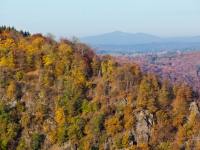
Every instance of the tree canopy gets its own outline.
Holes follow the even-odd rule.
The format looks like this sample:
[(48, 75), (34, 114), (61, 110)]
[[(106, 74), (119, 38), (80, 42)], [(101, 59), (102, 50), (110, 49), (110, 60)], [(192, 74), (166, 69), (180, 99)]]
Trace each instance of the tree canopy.
[[(43, 36), (39, 34), (30, 35), (29, 32), (18, 31), (13, 27), (11, 28), (2, 26), (0, 29), (0, 99), (0, 149), (55, 149), (59, 147), (69, 147), (73, 149), (120, 149), (124, 148), (137, 149), (187, 149), (197, 148), (199, 144), (194, 137), (198, 137), (200, 131), (198, 106), (199, 102), (198, 93), (189, 88), (185, 85), (180, 85), (172, 86), (169, 82), (160, 80), (157, 75), (150, 73), (143, 73), (135, 62), (122, 64), (109, 55), (99, 56), (87, 45), (79, 42), (75, 37), (71, 40), (65, 39), (60, 39), (59, 43), (49, 36)], [(148, 141), (143, 140), (140, 136), (144, 136), (148, 124)], [(144, 125), (144, 130), (139, 133), (141, 125)], [(190, 108), (191, 103), (195, 103), (194, 108)]]

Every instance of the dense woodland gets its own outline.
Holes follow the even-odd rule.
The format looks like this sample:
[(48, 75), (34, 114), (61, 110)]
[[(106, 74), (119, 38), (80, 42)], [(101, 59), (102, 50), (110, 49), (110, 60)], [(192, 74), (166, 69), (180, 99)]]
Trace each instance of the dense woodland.
[(164, 54), (147, 54), (134, 56), (128, 55), (130, 56), (125, 56), (119, 55), (114, 57), (119, 60), (119, 59), (123, 62), (133, 61), (139, 65), (144, 72), (151, 72), (156, 74), (163, 79), (169, 79), (173, 84), (174, 85), (185, 83), (188, 87), (191, 87), (199, 92), (200, 92), (200, 52), (185, 52), (187, 53), (172, 54), (174, 55)]
[(142, 150), (154, 149), (163, 150), (198, 149), (200, 146), (200, 127), (199, 100), (198, 93), (189, 88), (184, 84), (173, 86), (167, 81), (161, 81), (158, 76), (151, 73), (143, 73), (136, 63), (120, 63), (116, 61), (109, 55), (97, 56), (93, 50), (87, 45), (74, 40), (60, 39), (59, 43), (53, 40), (51, 33), (45, 36), (39, 34), (27, 35), (12, 28), (10, 29), (6, 28), (0, 30), (0, 135), (0, 149), (4, 150), (9, 149), (25, 150), (28, 149), (35, 150), (39, 149), (52, 150), (60, 149), (99, 150), (121, 149)]

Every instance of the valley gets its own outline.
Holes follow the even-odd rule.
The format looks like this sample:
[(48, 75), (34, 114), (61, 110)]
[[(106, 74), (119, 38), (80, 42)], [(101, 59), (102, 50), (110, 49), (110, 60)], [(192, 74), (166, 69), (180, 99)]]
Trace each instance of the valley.
[(130, 62), (132, 61), (136, 63), (141, 67), (144, 72), (151, 72), (157, 74), (160, 78), (169, 80), (175, 84), (173, 85), (182, 84), (186, 84), (187, 86), (192, 88), (200, 92), (200, 52), (194, 52), (180, 53), (179, 51), (179, 54), (170, 54), (172, 55), (166, 54), (145, 54), (135, 55), (137, 54), (129, 55), (113, 55), (116, 59), (117, 60), (123, 62)]

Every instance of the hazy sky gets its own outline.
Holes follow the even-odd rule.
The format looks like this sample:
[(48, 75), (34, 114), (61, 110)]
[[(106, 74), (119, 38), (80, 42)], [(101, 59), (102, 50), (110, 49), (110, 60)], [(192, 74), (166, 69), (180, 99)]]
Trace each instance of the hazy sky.
[(80, 37), (95, 35), (116, 31), (116, 30), (124, 32), (135, 33), (140, 32), (152, 34), (163, 37), (181, 36), (200, 35), (200, 0), (0, 0), (0, 25), (13, 26), (18, 30), (22, 29), (30, 32), (31, 34), (36, 33), (43, 33), (44, 35), (49, 32), (53, 34), (58, 38), (61, 36), (69, 38), (73, 35)]

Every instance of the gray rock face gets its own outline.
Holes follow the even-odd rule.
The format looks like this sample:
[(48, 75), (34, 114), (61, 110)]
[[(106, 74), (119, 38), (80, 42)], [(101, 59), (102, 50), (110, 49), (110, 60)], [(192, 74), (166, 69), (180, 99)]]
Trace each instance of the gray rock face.
[(190, 105), (189, 109), (191, 114), (192, 113), (195, 115), (199, 114), (199, 110), (197, 105), (196, 102), (191, 102)]
[(190, 105), (189, 109), (190, 113), (190, 115), (186, 118), (188, 118), (187, 122), (189, 123), (193, 121), (193, 117), (198, 117), (199, 119), (200, 115), (199, 109), (196, 102), (191, 102)]
[(4, 99), (3, 98), (5, 94), (5, 90), (4, 89), (0, 87), (0, 99)]
[(12, 108), (16, 106), (17, 102), (16, 100), (9, 102), (10, 107)]
[(141, 143), (142, 142), (146, 142), (146, 144), (149, 140), (149, 137), (151, 133), (151, 129), (153, 124), (154, 124), (153, 117), (153, 115), (148, 112), (150, 111), (146, 110), (143, 110), (139, 111), (139, 112), (135, 114), (136, 118), (136, 121), (135, 136), (137, 144)]
[[(193, 121), (194, 117), (199, 118), (200, 118), (200, 114), (198, 106), (196, 102), (191, 102), (190, 105), (189, 109), (190, 113), (190, 115), (188, 117), (187, 123), (192, 123), (193, 125)], [(193, 148), (194, 150), (199, 149), (198, 144), (198, 143), (200, 140), (200, 134), (196, 133), (198, 134), (193, 134), (192, 136), (194, 137), (192, 137), (196, 146)], [(188, 143), (188, 142), (189, 141), (185, 142)]]
[(59, 149), (57, 150), (77, 150), (77, 145), (74, 145), (70, 140), (67, 142), (65, 142), (63, 146), (59, 147)]

